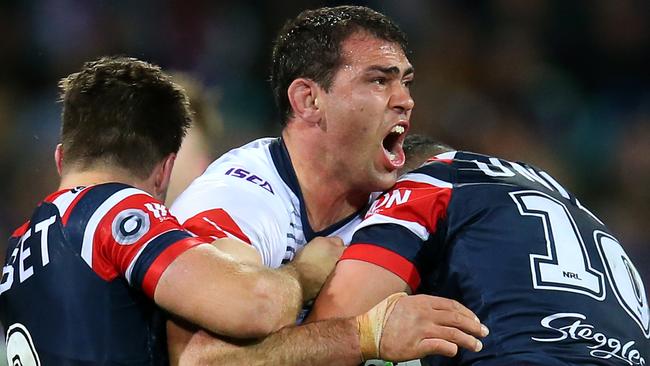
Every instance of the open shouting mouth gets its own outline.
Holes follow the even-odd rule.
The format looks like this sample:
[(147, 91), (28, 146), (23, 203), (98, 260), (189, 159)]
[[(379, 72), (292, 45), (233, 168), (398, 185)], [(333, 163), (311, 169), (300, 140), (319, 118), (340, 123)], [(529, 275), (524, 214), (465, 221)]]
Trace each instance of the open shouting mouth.
[(388, 167), (392, 170), (397, 169), (403, 166), (405, 162), (405, 155), (402, 146), (408, 127), (408, 123), (402, 122), (393, 126), (384, 138), (382, 142), (385, 157), (388, 163)]

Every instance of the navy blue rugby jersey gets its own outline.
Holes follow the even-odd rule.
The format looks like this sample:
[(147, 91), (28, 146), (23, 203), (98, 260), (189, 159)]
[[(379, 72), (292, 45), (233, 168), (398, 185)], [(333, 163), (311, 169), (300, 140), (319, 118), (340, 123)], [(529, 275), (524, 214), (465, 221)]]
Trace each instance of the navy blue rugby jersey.
[(204, 241), (185, 232), (162, 204), (141, 190), (120, 183), (109, 183), (89, 187), (64, 190), (52, 194), (39, 204), (31, 218), (11, 236), (0, 284), (0, 320), (5, 328), (9, 365), (142, 365), (165, 364), (167, 356), (163, 320), (152, 299), (157, 283), (166, 267), (184, 251)]
[(461, 350), (455, 358), (432, 357), (422, 360), (423, 365), (646, 365), (650, 356), (648, 300), (643, 283), (636, 268), (615, 237), (602, 222), (547, 173), (529, 165), (467, 152), (449, 152), (435, 157), (419, 168), (401, 177), (395, 187), (378, 198), (353, 236), (352, 243), (341, 258), (361, 260), (379, 265), (400, 276), (414, 291), (456, 299), (475, 312), (491, 332), (483, 341), (484, 349), (478, 353)]

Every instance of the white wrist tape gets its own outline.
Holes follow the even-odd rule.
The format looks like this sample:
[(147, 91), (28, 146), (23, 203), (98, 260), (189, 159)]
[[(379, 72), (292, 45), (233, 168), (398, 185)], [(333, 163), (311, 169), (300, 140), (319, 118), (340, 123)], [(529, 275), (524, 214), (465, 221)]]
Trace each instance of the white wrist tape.
[(364, 314), (357, 316), (357, 320), (359, 328), (359, 339), (361, 352), (363, 361), (370, 359), (376, 359), (380, 358), (380, 345), (384, 327), (398, 300), (402, 297), (408, 295), (402, 291), (401, 293), (396, 293), (386, 298), (376, 305), (370, 310)]

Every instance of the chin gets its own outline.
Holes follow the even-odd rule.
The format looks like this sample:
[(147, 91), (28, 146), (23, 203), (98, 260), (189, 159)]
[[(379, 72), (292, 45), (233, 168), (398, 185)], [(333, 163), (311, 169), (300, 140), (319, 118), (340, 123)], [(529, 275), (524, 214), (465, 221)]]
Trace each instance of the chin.
[(396, 183), (397, 179), (397, 170), (390, 172), (386, 172), (376, 177), (375, 181), (376, 189), (373, 191), (383, 191), (387, 190), (392, 187)]

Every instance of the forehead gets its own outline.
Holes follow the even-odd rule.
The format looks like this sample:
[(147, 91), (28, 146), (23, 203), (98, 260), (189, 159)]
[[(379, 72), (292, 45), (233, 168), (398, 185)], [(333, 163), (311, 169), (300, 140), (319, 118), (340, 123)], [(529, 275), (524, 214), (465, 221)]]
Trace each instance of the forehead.
[(341, 45), (341, 53), (343, 64), (348, 67), (365, 67), (374, 65), (383, 66), (396, 66), (403, 70), (411, 65), (400, 45), (397, 43), (377, 38), (370, 34), (363, 32), (359, 32), (353, 34), (344, 40)]

